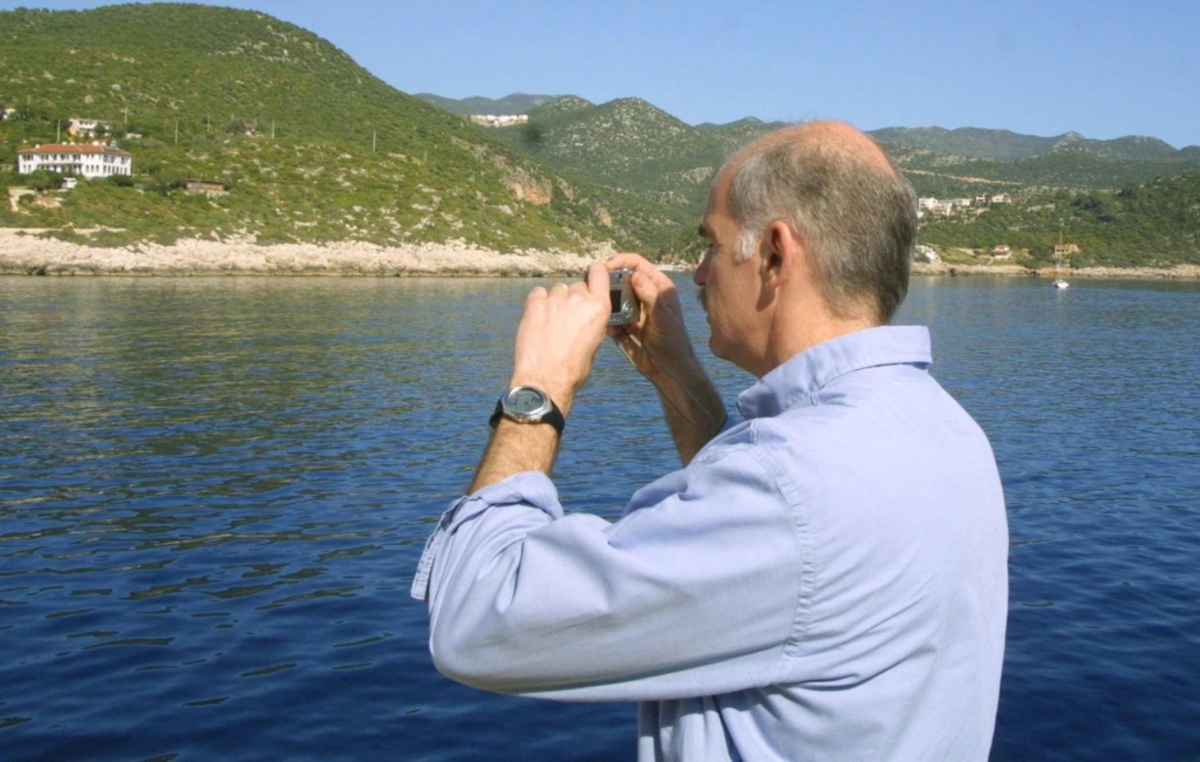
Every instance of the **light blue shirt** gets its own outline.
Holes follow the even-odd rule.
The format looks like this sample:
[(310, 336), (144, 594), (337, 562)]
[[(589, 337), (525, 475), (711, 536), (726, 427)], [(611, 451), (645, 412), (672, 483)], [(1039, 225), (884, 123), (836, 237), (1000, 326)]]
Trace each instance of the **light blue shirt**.
[(687, 466), (638, 490), (615, 524), (589, 514), (565, 515), (552, 482), (540, 472), (521, 473), (453, 503), (430, 538), (414, 578), (413, 596), (429, 601), (432, 658), (439, 670), (455, 680), (487, 690), (569, 701), (639, 701), (639, 759), (645, 760), (986, 760), (990, 748), (997, 706), (1006, 625), (1008, 533), (1001, 484), (990, 445), (980, 428), (926, 371), (932, 360), (926, 328), (880, 327), (854, 333), (812, 348), (772, 371), (738, 398), (744, 421), (716, 436)]

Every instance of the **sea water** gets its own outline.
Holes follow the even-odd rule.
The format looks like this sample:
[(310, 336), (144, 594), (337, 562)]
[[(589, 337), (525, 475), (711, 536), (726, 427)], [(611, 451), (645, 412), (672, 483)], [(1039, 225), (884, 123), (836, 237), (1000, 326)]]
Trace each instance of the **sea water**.
[[(413, 568), (432, 523), (469, 480), (488, 431), (486, 421), (508, 375), (515, 322), (532, 281), (495, 279), (0, 278), (0, 760), (325, 760), (630, 759), (634, 756), (635, 712), (630, 705), (567, 705), (491, 695), (454, 684), (431, 668), (424, 607), (407, 597)], [(932, 326), (936, 376), (980, 422), (993, 442), (1005, 485), (1012, 538), (1009, 637), (993, 760), (1200, 759), (1200, 351), (1200, 284), (1082, 281), (1061, 292), (1039, 279), (916, 279), (897, 321)], [(631, 492), (677, 463), (652, 391), (612, 346), (605, 346), (572, 415), (555, 479), (568, 509), (615, 517)], [(704, 318), (684, 296), (697, 346), (728, 402), (753, 379), (706, 354)]]

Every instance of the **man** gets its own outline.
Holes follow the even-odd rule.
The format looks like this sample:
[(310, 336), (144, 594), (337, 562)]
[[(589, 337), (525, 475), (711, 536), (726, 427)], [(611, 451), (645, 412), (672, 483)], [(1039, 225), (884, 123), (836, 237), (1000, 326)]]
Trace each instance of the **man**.
[(554, 410), (524, 413), (548, 397), (566, 417), (605, 333), (609, 307), (605, 266), (593, 265), (586, 282), (532, 291), (518, 329), (510, 388), (493, 419), (495, 429), (468, 495), (453, 505), (430, 538), (413, 583), (414, 596), (430, 601), (431, 652), (439, 670), (458, 681), (490, 690), (571, 701), (638, 701), (640, 760), (985, 760), (990, 747), (997, 704), (1007, 609), (1007, 529), (1000, 481), (989, 444), (979, 428), (927, 373), (931, 353), (925, 328), (885, 326), (906, 293), (916, 223), (913, 191), (883, 152), (867, 137), (843, 123), (810, 123), (767, 135), (732, 158), (715, 179), (701, 229), (710, 246), (694, 277), (711, 327), (711, 351), (761, 379), (737, 400), (743, 420), (727, 426), (724, 407), (690, 348), (673, 282), (640, 257), (621, 254), (606, 266), (631, 269), (644, 316), (615, 338), (657, 387), (684, 467), (637, 491), (618, 522), (563, 511), (549, 477), (563, 421)]

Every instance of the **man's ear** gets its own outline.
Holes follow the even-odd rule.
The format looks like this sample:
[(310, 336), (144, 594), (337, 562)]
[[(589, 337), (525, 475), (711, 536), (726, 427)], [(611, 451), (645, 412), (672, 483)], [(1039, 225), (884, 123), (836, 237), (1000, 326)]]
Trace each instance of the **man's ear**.
[(761, 256), (764, 283), (776, 286), (796, 277), (796, 269), (800, 263), (797, 259), (803, 255), (799, 240), (786, 222), (778, 219), (769, 225), (763, 236)]

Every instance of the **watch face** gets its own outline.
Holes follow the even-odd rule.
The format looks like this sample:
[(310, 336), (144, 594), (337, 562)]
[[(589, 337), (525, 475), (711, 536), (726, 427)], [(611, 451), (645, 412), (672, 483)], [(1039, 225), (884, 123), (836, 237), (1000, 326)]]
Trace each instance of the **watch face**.
[(529, 388), (519, 388), (509, 395), (507, 402), (507, 407), (514, 412), (523, 413), (531, 413), (536, 411), (543, 407), (545, 401), (542, 393), (535, 389)]

